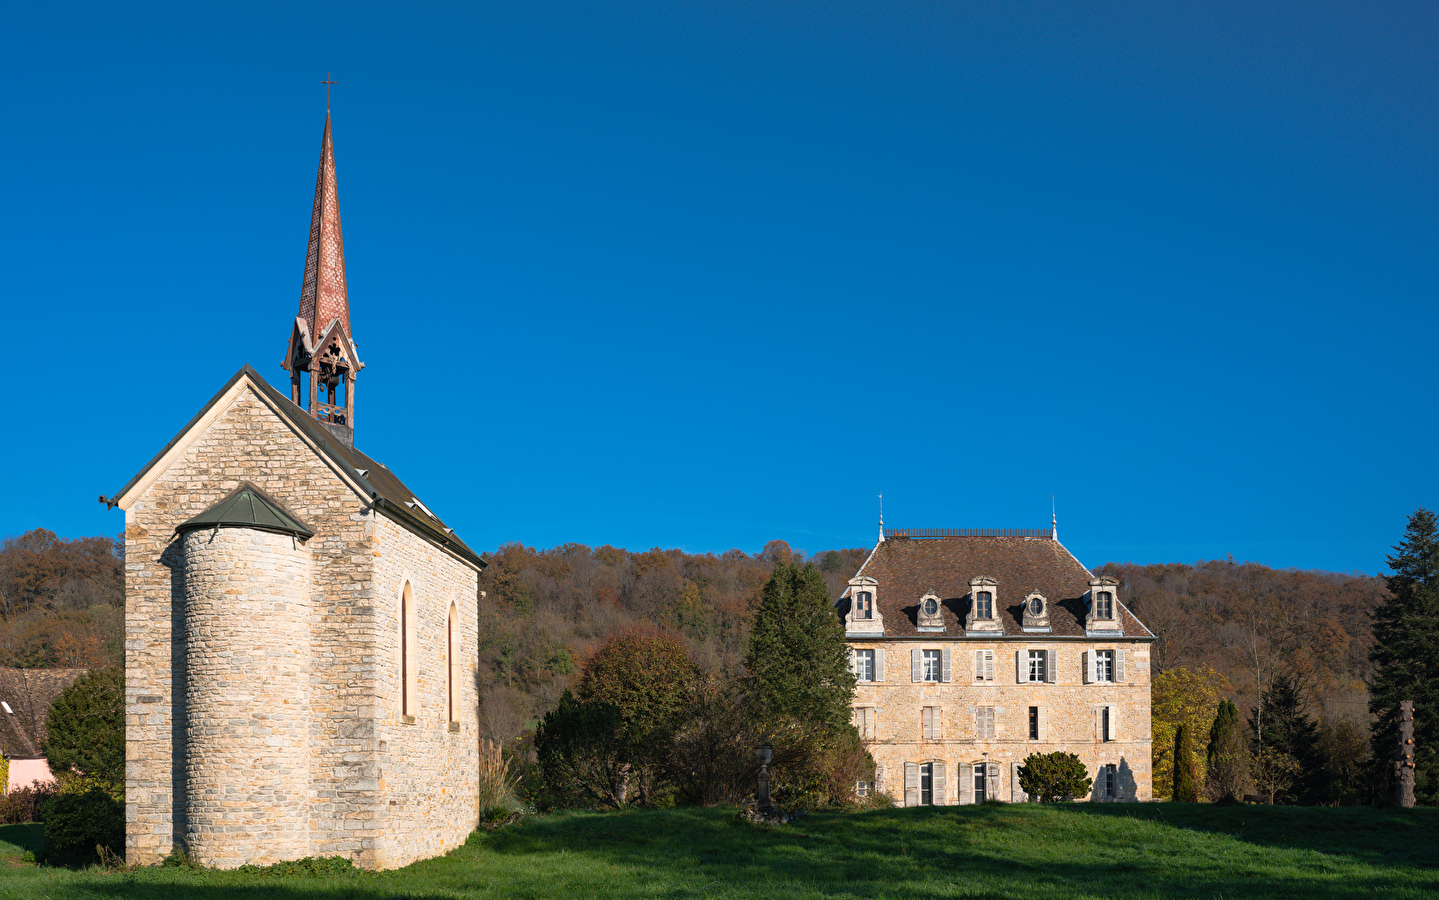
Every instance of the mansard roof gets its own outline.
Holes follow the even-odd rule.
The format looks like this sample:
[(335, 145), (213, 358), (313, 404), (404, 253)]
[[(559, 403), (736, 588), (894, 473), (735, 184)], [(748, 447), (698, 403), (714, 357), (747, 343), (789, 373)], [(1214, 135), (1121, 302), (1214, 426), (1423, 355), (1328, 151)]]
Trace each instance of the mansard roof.
[(417, 495), (386, 467), (357, 450), (342, 443), (320, 423), (271, 385), (248, 364), (241, 368), (165, 447), (112, 498), (99, 498), (111, 507), (118, 506), (126, 509), (168, 466), (172, 459), (187, 448), (202, 426), (217, 417), (229, 403), (221, 403), (232, 397), (245, 385), (250, 386), (273, 411), (283, 419), (358, 492), (389, 518), (421, 537), (446, 548), (482, 570), (489, 564), (461, 540), (418, 499)]
[[(940, 598), (945, 637), (965, 636), (964, 621), (970, 605), (970, 580), (985, 575), (996, 579), (996, 611), (1006, 636), (1043, 637), (1022, 629), (1023, 601), (1032, 591), (1039, 591), (1047, 600), (1051, 636), (1085, 637), (1086, 594), (1093, 575), (1048, 532), (1035, 532), (1045, 537), (983, 536), (950, 536), (926, 538), (892, 537), (880, 541), (857, 575), (872, 577), (876, 582), (876, 604), (883, 621), (886, 636), (920, 636), (917, 621), (920, 599), (931, 590)], [(1150, 639), (1150, 633), (1121, 602), (1120, 616), (1126, 638)], [(840, 617), (848, 614), (851, 600), (847, 589), (836, 606)], [(925, 632), (923, 637), (941, 637), (939, 633)]]

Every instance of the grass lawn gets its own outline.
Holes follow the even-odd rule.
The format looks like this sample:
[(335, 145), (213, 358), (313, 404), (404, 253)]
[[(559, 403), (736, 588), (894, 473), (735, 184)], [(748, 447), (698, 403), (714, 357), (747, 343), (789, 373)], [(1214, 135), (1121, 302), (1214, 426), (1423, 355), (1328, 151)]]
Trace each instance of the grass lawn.
[(282, 877), (156, 868), (127, 873), (39, 868), (20, 862), (20, 854), (39, 840), (36, 826), (0, 826), (0, 898), (198, 898), (202, 900), (300, 900), (304, 898), (569, 898), (849, 897), (1162, 898), (1434, 898), (1439, 891), (1439, 810), (1316, 809), (1193, 805), (997, 805), (816, 815), (799, 824), (769, 831), (735, 823), (732, 811), (693, 809), (615, 813), (571, 812), (533, 819), (491, 834), (477, 834), (452, 854), (387, 873)]

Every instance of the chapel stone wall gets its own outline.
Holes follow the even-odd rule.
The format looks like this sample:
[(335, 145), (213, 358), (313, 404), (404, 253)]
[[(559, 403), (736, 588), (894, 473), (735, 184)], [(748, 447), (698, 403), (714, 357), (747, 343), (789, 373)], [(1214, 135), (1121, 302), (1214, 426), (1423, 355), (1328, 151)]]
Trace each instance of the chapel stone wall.
[(310, 552), (293, 536), (239, 528), (188, 531), (182, 539), (184, 564), (187, 738), (185, 743), (186, 843), (190, 856), (206, 866), (229, 868), (249, 863), (263, 864), (310, 855)]
[[(379, 786), (384, 837), (376, 849), (375, 865), (386, 868), (441, 854), (462, 845), (477, 824), (479, 726), (476, 669), (478, 662), (478, 575), (470, 566), (386, 517), (376, 519), (375, 561), (378, 680), (382, 700), (377, 723), (380, 777)], [(401, 710), (401, 678), (400, 603), (406, 582), (410, 585), (415, 614), (412, 651), (416, 668), (415, 693), (409, 717)], [(451, 660), (447, 648), (447, 624), (451, 602), (456, 606), (458, 662), (454, 682), (456, 718), (449, 719), (448, 697)]]

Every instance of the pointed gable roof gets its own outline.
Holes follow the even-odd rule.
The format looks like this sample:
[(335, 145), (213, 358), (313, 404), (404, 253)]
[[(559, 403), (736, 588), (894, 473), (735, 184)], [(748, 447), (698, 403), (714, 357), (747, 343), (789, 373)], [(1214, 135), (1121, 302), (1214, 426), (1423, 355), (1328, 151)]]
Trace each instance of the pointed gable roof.
[(296, 536), (306, 540), (315, 534), (253, 484), (245, 482), (212, 506), (176, 527), (177, 533), (204, 528), (243, 527)]
[(320, 335), (333, 320), (339, 319), (347, 335), (351, 334), (344, 255), (330, 117), (327, 109), (315, 194), (298, 317), (306, 323), (312, 338)]
[(321, 424), (273, 387), (247, 363), (232, 377), (167, 445), (118, 492), (111, 498), (100, 497), (101, 502), (127, 510), (174, 461), (184, 454), (207, 425), (220, 417), (237, 395), (248, 387), (313, 449), (349, 487), (392, 520), (421, 537), (447, 549), (481, 570), (489, 564), (421, 503), (416, 495), (386, 467), (353, 448), (342, 443)]

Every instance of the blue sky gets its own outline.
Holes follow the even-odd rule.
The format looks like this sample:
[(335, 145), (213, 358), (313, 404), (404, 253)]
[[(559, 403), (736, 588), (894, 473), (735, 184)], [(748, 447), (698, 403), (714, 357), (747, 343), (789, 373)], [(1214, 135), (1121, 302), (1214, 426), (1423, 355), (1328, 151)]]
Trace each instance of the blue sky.
[(9, 428), (0, 459), (9, 476), (0, 535), (44, 525), (66, 536), (119, 532), (123, 517), (94, 500), (119, 489), (244, 362), (276, 381), (298, 298), (325, 103), (322, 79), (334, 72), (334, 130), (354, 332), (367, 367), (358, 384), (357, 445), (396, 471), (472, 545), (583, 543), (757, 551), (773, 537), (810, 551), (872, 543), (879, 493), (891, 524), (915, 527), (1045, 527), (1056, 495), (1062, 540), (1086, 564), (1235, 557), (1273, 565), (1377, 572), (1415, 507), (1436, 505), (1434, 360), (1439, 232), (1439, 7), (1431, 3), (1004, 3), (252, 4), (31, 4), (10, 10), (0, 45), (6, 123), (0, 190), (0, 413)]

